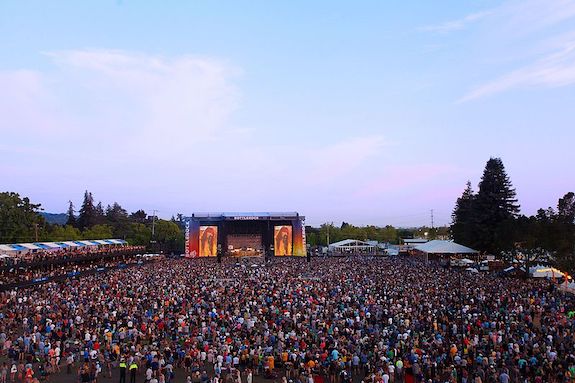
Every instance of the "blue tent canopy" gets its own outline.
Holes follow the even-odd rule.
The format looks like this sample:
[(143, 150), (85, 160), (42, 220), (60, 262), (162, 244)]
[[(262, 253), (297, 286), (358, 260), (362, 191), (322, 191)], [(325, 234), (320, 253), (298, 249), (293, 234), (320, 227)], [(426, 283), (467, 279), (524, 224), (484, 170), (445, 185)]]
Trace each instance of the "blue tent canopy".
[(53, 249), (53, 247), (51, 247), (43, 243), (35, 243), (33, 244), (39, 247), (44, 250), (46, 249), (50, 250), (48, 249)]
[(54, 250), (79, 247), (94, 246), (124, 245), (128, 243), (124, 240), (118, 239), (105, 239), (101, 240), (84, 240), (70, 241), (48, 242), (23, 243), (19, 244), (0, 244), (2, 252), (26, 252), (40, 250), (40, 251), (47, 250)]

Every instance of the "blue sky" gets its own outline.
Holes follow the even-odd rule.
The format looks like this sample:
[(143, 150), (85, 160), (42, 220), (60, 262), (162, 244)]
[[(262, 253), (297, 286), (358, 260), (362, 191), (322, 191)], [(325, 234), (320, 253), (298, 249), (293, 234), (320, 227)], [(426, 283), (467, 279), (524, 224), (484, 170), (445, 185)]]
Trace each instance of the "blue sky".
[(518, 193), (523, 213), (532, 214), (540, 207), (555, 206), (557, 199), (575, 187), (573, 142), (575, 138), (575, 0), (396, 2), (368, 1), (165, 1), (75, 1), (3, 1), (0, 5), (0, 169), (4, 189), (30, 196), (51, 212), (62, 212), (71, 198), (78, 206), (85, 188), (106, 204), (117, 201), (128, 209), (159, 210), (161, 216), (198, 211), (300, 211), (312, 225), (328, 221), (401, 226), (429, 224), (429, 209), (434, 209), (437, 224), (448, 224), (455, 199), (460, 195), (468, 179), (476, 186), (489, 156), (501, 156)]

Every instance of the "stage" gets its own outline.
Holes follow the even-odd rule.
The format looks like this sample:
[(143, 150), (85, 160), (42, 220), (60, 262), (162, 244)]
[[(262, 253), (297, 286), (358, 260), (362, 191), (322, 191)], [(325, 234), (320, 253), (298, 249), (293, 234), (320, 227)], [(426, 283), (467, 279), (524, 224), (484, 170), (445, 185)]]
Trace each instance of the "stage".
[(192, 258), (201, 257), (217, 257), (218, 253), (222, 256), (232, 256), (236, 257), (273, 255), (274, 256), (306, 256), (305, 223), (305, 217), (300, 215), (296, 212), (243, 212), (241, 213), (196, 213), (184, 218), (185, 225), (186, 257)]

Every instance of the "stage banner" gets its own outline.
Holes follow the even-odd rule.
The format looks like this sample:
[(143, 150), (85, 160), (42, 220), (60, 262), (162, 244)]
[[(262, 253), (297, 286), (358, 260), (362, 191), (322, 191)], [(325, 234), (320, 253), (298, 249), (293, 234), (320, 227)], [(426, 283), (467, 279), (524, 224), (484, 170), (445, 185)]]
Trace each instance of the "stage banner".
[(306, 240), (305, 227), (305, 223), (303, 219), (293, 220), (293, 256), (306, 256)]
[(185, 256), (188, 257), (190, 256), (190, 221), (188, 218), (185, 222)]
[(284, 225), (279, 226), (274, 226), (274, 255), (279, 256), (292, 256), (292, 242), (293, 238), (292, 233), (292, 226)]
[(192, 220), (187, 220), (186, 225), (186, 257), (191, 258), (195, 258), (199, 256), (199, 247), (200, 227), (199, 222)]
[(217, 257), (218, 226), (200, 226), (199, 235), (199, 257)]

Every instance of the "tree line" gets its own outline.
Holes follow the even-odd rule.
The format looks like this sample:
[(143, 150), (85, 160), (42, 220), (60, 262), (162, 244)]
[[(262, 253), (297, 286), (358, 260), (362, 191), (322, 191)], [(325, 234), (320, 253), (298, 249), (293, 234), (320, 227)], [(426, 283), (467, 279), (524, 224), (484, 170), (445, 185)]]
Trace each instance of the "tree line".
[(454, 240), (459, 243), (483, 252), (512, 260), (523, 260), (528, 264), (546, 260), (566, 271), (575, 271), (575, 193), (569, 192), (559, 199), (556, 208), (539, 209), (535, 215), (529, 216), (520, 214), (520, 205), (516, 197), (516, 192), (500, 158), (490, 158), (487, 162), (476, 193), (472, 187), (471, 182), (467, 182), (466, 188), (456, 202), (452, 217), (451, 233)]
[(397, 228), (391, 225), (387, 225), (382, 227), (370, 225), (364, 226), (355, 226), (344, 221), (340, 226), (336, 226), (332, 223), (327, 223), (317, 227), (306, 226), (306, 242), (312, 246), (327, 246), (328, 236), (329, 234), (329, 243), (333, 243), (347, 239), (354, 239), (366, 241), (371, 240), (394, 244), (399, 244), (401, 239), (410, 238), (421, 238), (434, 239), (439, 238), (446, 239), (449, 235), (449, 227), (429, 227), (425, 226), (416, 228)]
[(10, 192), (0, 192), (0, 243), (13, 243), (76, 240), (87, 239), (105, 239), (114, 238), (127, 240), (132, 245), (147, 245), (153, 250), (161, 250), (165, 252), (182, 252), (184, 247), (184, 236), (181, 227), (182, 215), (178, 214), (177, 219), (163, 220), (148, 216), (144, 210), (138, 210), (129, 214), (117, 201), (105, 207), (101, 202), (95, 203), (92, 193), (86, 191), (80, 209), (76, 212), (73, 202), (69, 201), (67, 216), (67, 221), (65, 225), (51, 224), (40, 214), (42, 210), (41, 204), (32, 203), (28, 197), (21, 197), (18, 193)]
[[(345, 239), (373, 240), (398, 244), (401, 238), (451, 238), (456, 242), (495, 256), (535, 262), (545, 258), (565, 270), (575, 272), (575, 193), (569, 192), (559, 199), (556, 208), (539, 209), (535, 215), (527, 216), (520, 214), (520, 205), (516, 197), (516, 192), (500, 158), (490, 158), (487, 162), (476, 193), (469, 181), (461, 196), (456, 200), (451, 227), (402, 229), (391, 226), (355, 226), (345, 222), (340, 226), (329, 223), (316, 227), (306, 226), (307, 242), (310, 246), (327, 245), (328, 239), (332, 243)], [(169, 220), (153, 220), (143, 209), (128, 213), (117, 201), (105, 207), (101, 202), (96, 203), (91, 193), (86, 190), (80, 209), (76, 212), (73, 202), (69, 202), (66, 225), (49, 224), (41, 214), (42, 207), (17, 193), (9, 192), (0, 193), (0, 243), (118, 238), (127, 240), (130, 244), (154, 246), (168, 252), (182, 252), (184, 247), (181, 213)]]

